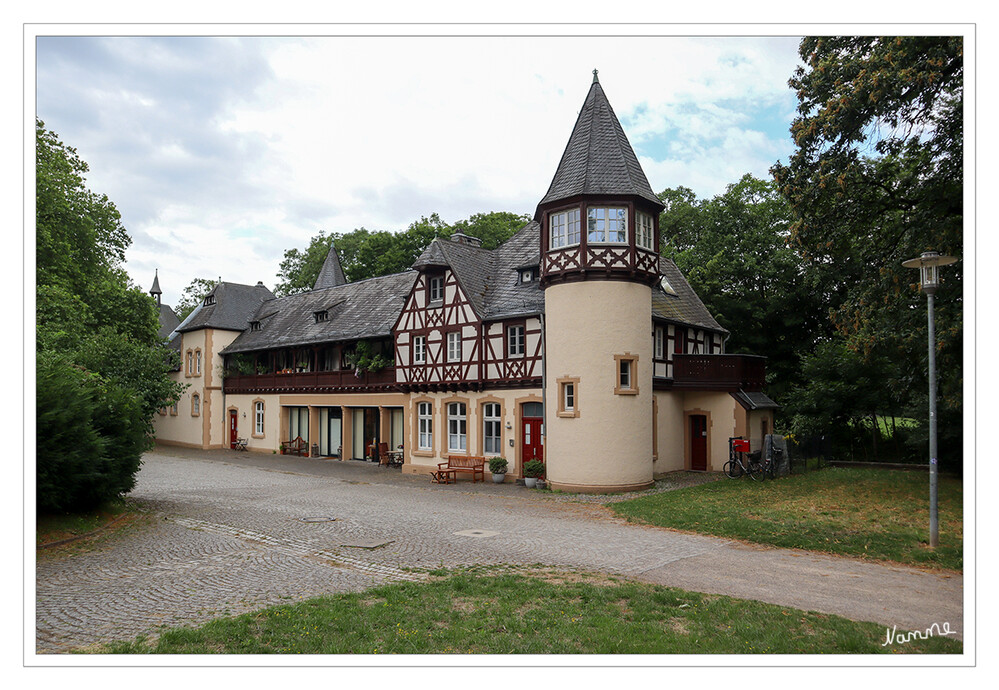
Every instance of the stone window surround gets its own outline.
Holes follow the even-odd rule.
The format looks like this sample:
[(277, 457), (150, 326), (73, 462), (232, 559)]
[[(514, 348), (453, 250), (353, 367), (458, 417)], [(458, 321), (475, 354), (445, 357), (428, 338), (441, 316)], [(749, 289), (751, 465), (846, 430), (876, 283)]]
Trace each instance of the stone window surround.
[[(575, 418), (580, 416), (579, 396), (579, 377), (570, 377), (566, 376), (557, 379), (558, 401), (556, 414), (558, 417), (571, 418)], [(565, 406), (566, 385), (572, 385), (573, 407), (570, 409)]]
[[(614, 391), (616, 395), (639, 395), (638, 376), (638, 366), (639, 356), (631, 354), (630, 352), (626, 352), (620, 355), (614, 355), (615, 365), (615, 379), (616, 385)], [(629, 386), (625, 388), (621, 386), (621, 366), (624, 361), (630, 363), (629, 372)]]

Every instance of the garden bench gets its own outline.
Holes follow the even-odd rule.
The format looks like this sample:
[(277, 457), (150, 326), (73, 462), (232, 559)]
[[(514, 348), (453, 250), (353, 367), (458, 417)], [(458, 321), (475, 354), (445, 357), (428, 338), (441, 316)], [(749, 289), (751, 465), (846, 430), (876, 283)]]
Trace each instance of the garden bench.
[(484, 472), (485, 458), (481, 456), (461, 456), (449, 455), (447, 463), (438, 463), (438, 471), (463, 472), (472, 473), (473, 483), (475, 483), (477, 474), (484, 482)]
[(294, 454), (300, 456), (307, 454), (307, 443), (299, 436), (292, 440), (284, 443), (284, 454)]

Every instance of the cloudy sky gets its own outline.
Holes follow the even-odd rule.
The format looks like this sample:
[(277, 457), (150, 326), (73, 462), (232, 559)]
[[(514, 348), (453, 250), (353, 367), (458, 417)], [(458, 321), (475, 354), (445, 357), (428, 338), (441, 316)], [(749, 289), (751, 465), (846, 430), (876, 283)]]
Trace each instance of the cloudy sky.
[(284, 249), (303, 248), (317, 231), (400, 230), (434, 211), (449, 223), (479, 212), (508, 211), (531, 214), (548, 187), (592, 79), (594, 67), (655, 191), (685, 185), (704, 198), (718, 194), (746, 173), (767, 177), (770, 166), (793, 151), (788, 131), (796, 101), (786, 82), (797, 64), (797, 37), (538, 36), (112, 37), (50, 35), (35, 38), (36, 114), (90, 165), (89, 186), (114, 201), (133, 240), (125, 265), (134, 282), (147, 289), (157, 268), (166, 303), (175, 305), (184, 287), (197, 276), (273, 287)]

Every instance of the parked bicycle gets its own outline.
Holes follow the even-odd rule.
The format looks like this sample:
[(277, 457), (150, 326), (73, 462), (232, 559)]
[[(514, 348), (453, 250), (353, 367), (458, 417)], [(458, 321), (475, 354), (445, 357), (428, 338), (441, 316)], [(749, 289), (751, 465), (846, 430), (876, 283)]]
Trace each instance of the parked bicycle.
[(764, 480), (764, 466), (760, 459), (759, 454), (749, 454), (750, 444), (749, 440), (737, 437), (729, 439), (730, 455), (729, 461), (725, 463), (723, 469), (727, 477), (734, 479), (747, 475), (754, 480)]

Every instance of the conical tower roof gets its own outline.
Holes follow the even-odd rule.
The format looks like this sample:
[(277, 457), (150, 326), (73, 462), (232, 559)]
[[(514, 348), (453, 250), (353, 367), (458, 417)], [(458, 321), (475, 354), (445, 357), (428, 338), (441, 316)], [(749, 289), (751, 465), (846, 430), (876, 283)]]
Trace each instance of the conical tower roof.
[(313, 288), (315, 290), (343, 285), (347, 283), (345, 276), (336, 251), (331, 240), (330, 248)]
[(594, 69), (594, 79), (549, 189), (539, 206), (580, 195), (634, 195), (648, 200), (662, 207), (651, 187), (625, 134), (598, 80)]
[(149, 291), (149, 294), (154, 296), (163, 294), (160, 288), (158, 280), (158, 269), (157, 269), (154, 277), (154, 281)]

